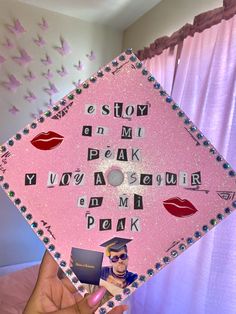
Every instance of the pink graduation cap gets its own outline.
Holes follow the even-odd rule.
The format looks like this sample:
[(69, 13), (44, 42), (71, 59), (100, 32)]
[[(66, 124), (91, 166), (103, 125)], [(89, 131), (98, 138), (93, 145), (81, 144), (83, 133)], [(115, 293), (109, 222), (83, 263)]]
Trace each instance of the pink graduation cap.
[[(70, 267), (71, 253), (72, 248), (81, 250), (104, 253), (104, 247), (100, 246), (110, 240), (113, 247), (116, 238), (128, 240), (127, 250), (122, 246), (113, 253), (111, 258), (105, 255), (101, 266), (98, 262), (97, 266), (104, 275), (99, 284), (107, 286), (111, 297), (98, 309), (96, 313), (106, 313), (176, 258), (236, 209), (235, 192), (235, 172), (228, 163), (167, 93), (129, 49), (104, 67), (58, 102), (53, 107), (16, 134), (1, 146), (0, 174), (1, 186), (73, 284), (83, 296), (86, 292), (86, 287)], [(82, 263), (78, 263), (77, 267), (87, 267)], [(118, 271), (118, 263), (122, 264), (122, 270)]]

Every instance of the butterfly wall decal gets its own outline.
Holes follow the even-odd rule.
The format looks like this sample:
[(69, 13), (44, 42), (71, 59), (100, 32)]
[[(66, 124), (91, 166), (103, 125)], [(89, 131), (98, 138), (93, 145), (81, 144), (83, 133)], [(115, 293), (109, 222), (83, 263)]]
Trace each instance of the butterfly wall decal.
[(39, 116), (35, 113), (30, 113), (30, 117), (34, 119), (35, 119)]
[(22, 66), (26, 65), (32, 61), (32, 60), (31, 56), (27, 53), (25, 49), (21, 48), (19, 50), (20, 55), (18, 56), (13, 56), (12, 59), (14, 61), (21, 66)]
[(37, 98), (33, 92), (32, 91), (28, 91), (26, 95), (25, 94), (24, 98), (27, 102), (31, 103), (37, 99)]
[(6, 48), (6, 49), (10, 49), (14, 48), (14, 45), (8, 37), (6, 37), (4, 43), (3, 41), (2, 46)]
[(84, 67), (81, 61), (79, 59), (78, 64), (74, 64), (74, 67), (79, 71), (83, 70), (84, 68)]
[(34, 80), (35, 78), (36, 80), (36, 76), (29, 70), (28, 69), (28, 73), (25, 75), (24, 76), (25, 79), (30, 82)]
[(48, 71), (46, 73), (42, 73), (42, 76), (48, 80), (52, 79), (53, 78), (53, 74), (49, 68)]
[(46, 45), (46, 41), (42, 38), (42, 35), (41, 37), (38, 33), (37, 38), (33, 38), (33, 41), (37, 46), (42, 47)]
[(68, 73), (64, 66), (62, 64), (60, 71), (58, 68), (57, 73), (62, 77), (63, 77), (67, 75)]
[(60, 37), (60, 40), (61, 46), (55, 46), (54, 48), (60, 55), (64, 56), (70, 53), (71, 51), (71, 49), (68, 43), (64, 38)]
[(36, 119), (40, 117), (40, 114), (41, 116), (43, 114), (43, 110), (40, 109), (39, 108), (37, 113), (30, 113), (30, 117), (33, 117), (31, 118)]
[(44, 106), (48, 108), (52, 107), (53, 106), (53, 102), (51, 96), (48, 101), (44, 103)]
[(0, 64), (2, 64), (6, 61), (5, 56), (4, 58), (1, 54), (0, 57)]
[(91, 50), (90, 54), (86, 54), (86, 57), (91, 61), (95, 60), (96, 58), (94, 51)]
[(77, 79), (79, 80), (76, 82), (74, 81), (72, 82), (76, 89), (77, 88), (78, 88), (81, 83), (81, 79)]
[(18, 80), (17, 79), (13, 74), (9, 74), (11, 75), (8, 75), (8, 81), (3, 81), (1, 82), (1, 86), (8, 90), (9, 91), (16, 92), (17, 88), (23, 84)]
[(26, 31), (19, 20), (20, 19), (14, 19), (13, 25), (7, 24), (6, 23), (6, 27), (12, 34), (19, 35), (25, 32), (26, 32)]
[(12, 105), (11, 108), (10, 107), (8, 111), (13, 115), (14, 115), (20, 111), (15, 105)]
[(43, 89), (47, 94), (51, 96), (51, 95), (55, 95), (54, 94), (59, 92), (54, 83), (50, 82), (49, 83), (49, 88), (43, 88)]
[(49, 55), (47, 54), (45, 54), (45, 58), (40, 60), (42, 61), (41, 62), (46, 66), (53, 64), (52, 63), (52, 61)]
[(46, 31), (47, 30), (49, 26), (47, 20), (46, 22), (45, 18), (42, 17), (42, 21), (38, 23), (38, 25), (42, 30)]

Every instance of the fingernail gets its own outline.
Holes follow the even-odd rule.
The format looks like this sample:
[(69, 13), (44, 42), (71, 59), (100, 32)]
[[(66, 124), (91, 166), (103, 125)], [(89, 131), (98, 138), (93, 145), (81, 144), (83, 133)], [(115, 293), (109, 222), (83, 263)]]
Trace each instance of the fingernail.
[(96, 305), (101, 301), (105, 294), (107, 290), (103, 287), (100, 287), (98, 290), (93, 293), (88, 297), (87, 302), (90, 307), (94, 307)]

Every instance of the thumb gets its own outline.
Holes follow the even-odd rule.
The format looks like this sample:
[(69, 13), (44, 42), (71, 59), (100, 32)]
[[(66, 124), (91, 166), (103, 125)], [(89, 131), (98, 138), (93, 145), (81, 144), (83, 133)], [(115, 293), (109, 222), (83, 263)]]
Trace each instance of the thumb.
[(87, 303), (90, 308), (92, 308), (100, 303), (107, 291), (105, 287), (101, 287), (93, 293), (87, 296)]
[(56, 278), (59, 267), (55, 260), (53, 258), (48, 251), (45, 251), (45, 253), (42, 261), (40, 267), (38, 277), (38, 281), (47, 279)]
[[(51, 313), (54, 314), (92, 314), (96, 311), (100, 304), (100, 302), (104, 296), (107, 290), (106, 290), (103, 286), (96, 291), (92, 294), (88, 295), (79, 302), (67, 308)], [(114, 314), (122, 314), (128, 309), (128, 305), (121, 305), (116, 307), (109, 313)]]
[[(107, 291), (104, 287), (100, 287), (98, 290), (91, 294), (86, 296), (81, 300), (72, 306), (69, 307), (53, 313), (51, 314), (92, 314), (96, 311), (100, 304), (100, 302), (104, 296)], [(119, 314), (123, 312), (118, 312), (114, 314)]]

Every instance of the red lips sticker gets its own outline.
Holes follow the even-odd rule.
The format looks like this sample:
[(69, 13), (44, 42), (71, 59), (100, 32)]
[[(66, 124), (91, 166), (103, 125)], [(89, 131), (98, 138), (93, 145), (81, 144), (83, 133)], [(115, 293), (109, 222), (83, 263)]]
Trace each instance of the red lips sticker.
[(64, 138), (64, 137), (54, 132), (50, 131), (46, 133), (44, 132), (43, 132), (39, 134), (35, 137), (32, 139), (31, 144), (38, 149), (43, 150), (50, 150), (55, 148), (61, 144)]
[(167, 211), (171, 214), (177, 217), (183, 217), (190, 216), (196, 213), (197, 211), (197, 210), (191, 202), (185, 199), (183, 199), (183, 200), (177, 197), (173, 197), (175, 198), (171, 198), (163, 202), (163, 204)]

